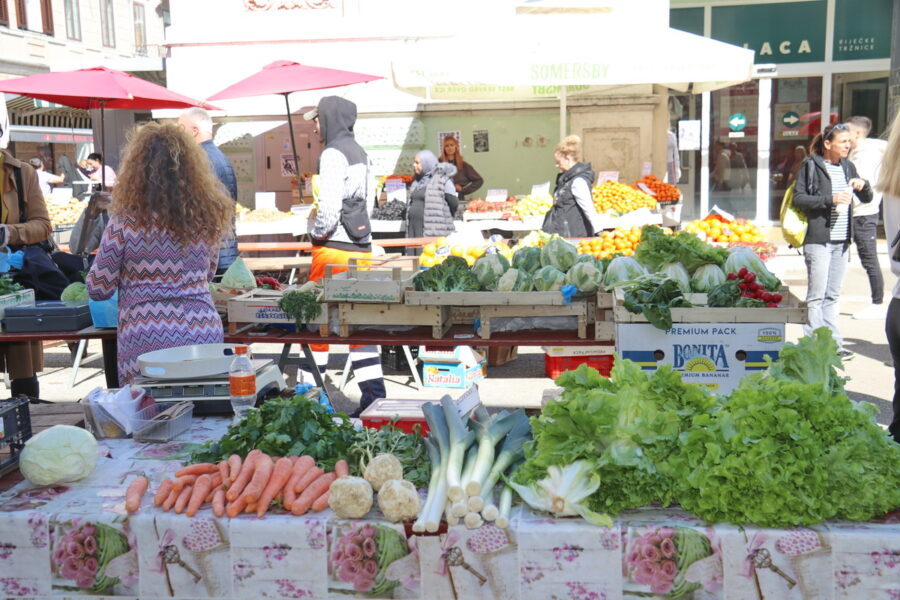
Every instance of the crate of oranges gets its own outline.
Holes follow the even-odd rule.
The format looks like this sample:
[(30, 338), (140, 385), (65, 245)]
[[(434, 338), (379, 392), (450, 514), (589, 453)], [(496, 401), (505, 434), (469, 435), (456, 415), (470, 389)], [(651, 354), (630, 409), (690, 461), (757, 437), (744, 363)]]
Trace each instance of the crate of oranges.
[(600, 260), (618, 255), (632, 256), (641, 238), (641, 226), (619, 227), (613, 230), (605, 230), (597, 237), (581, 239), (577, 244), (578, 252), (582, 254), (589, 254)]
[(658, 178), (652, 175), (647, 175), (638, 180), (633, 187), (640, 190), (641, 184), (652, 192), (657, 203), (662, 204), (672, 204), (681, 200), (681, 193), (676, 186), (664, 182)]
[(600, 215), (606, 213), (625, 214), (642, 208), (655, 209), (659, 206), (654, 198), (628, 185), (608, 180), (593, 188), (592, 193), (595, 208)]
[(712, 243), (732, 244), (737, 242), (751, 244), (765, 242), (766, 238), (761, 229), (753, 223), (741, 218), (728, 220), (718, 215), (709, 215), (705, 219), (692, 221), (684, 226), (684, 230), (695, 234), (705, 241)]

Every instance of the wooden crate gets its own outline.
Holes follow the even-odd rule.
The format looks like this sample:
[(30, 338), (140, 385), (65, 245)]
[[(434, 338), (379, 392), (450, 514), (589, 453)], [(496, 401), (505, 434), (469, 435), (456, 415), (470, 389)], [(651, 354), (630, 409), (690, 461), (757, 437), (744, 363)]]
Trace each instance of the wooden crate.
[(565, 300), (562, 294), (558, 291), (504, 292), (483, 291), (471, 292), (430, 292), (416, 291), (410, 288), (405, 291), (404, 298), (404, 304), (418, 306), (430, 305), (467, 306), (561, 306), (565, 304)]
[(432, 336), (436, 339), (442, 338), (452, 325), (450, 306), (411, 306), (395, 303), (337, 303), (336, 306), (340, 337), (348, 337), (350, 333), (350, 327), (354, 325), (417, 326), (428, 326), (432, 328)]
[(594, 325), (594, 339), (598, 341), (614, 341), (616, 336), (616, 331), (613, 307), (614, 307), (614, 298), (612, 293), (606, 292), (599, 292), (596, 296), (588, 301), (588, 321)]
[[(417, 257), (401, 257), (387, 260), (369, 259), (358, 260), (352, 259), (349, 265), (326, 265), (326, 277), (323, 281), (323, 297), (327, 302), (378, 303), (398, 303), (403, 301), (405, 287), (410, 287), (412, 279), (418, 271)], [(347, 268), (344, 272), (336, 273), (332, 272), (338, 268)]]
[[(695, 306), (689, 307), (677, 307), (671, 309), (673, 323), (794, 323), (805, 324), (808, 319), (808, 310), (805, 302), (801, 300), (787, 288), (783, 288), (780, 292), (784, 298), (778, 308), (708, 307), (706, 294), (687, 294), (686, 298)], [(620, 289), (615, 289), (614, 319), (616, 323), (647, 323), (646, 318), (641, 313), (636, 314), (629, 312), (624, 306), (624, 292)]]
[[(288, 288), (283, 290), (254, 289), (240, 295), (229, 298), (227, 304), (228, 334), (236, 334), (241, 325), (265, 323), (288, 325), (295, 325), (295, 320), (283, 312), (277, 305), (285, 292), (292, 291), (296, 288)], [(328, 319), (330, 312), (328, 303), (323, 303), (320, 315), (311, 321), (310, 325), (319, 325), (320, 336), (328, 336)]]
[(490, 339), (491, 333), (491, 320), (498, 318), (527, 318), (577, 316), (577, 324), (578, 338), (587, 338), (587, 311), (588, 303), (583, 300), (577, 300), (568, 305), (556, 306), (539, 305), (525, 306), (514, 305), (504, 306), (481, 306), (480, 311), (480, 319), (481, 323), (480, 334), (483, 339)]

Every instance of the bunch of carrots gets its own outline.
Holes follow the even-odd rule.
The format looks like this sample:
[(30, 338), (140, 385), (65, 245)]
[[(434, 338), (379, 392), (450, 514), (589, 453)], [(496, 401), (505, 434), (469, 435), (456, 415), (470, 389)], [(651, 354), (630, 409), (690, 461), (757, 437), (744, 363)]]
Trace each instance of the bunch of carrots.
[[(340, 477), (350, 475), (346, 460), (337, 461), (334, 472), (327, 472), (316, 466), (314, 458), (310, 456), (272, 457), (255, 448), (243, 459), (236, 454), (218, 464), (200, 463), (183, 467), (174, 473), (174, 479), (164, 479), (154, 494), (154, 504), (166, 511), (173, 510), (178, 514), (183, 513), (192, 518), (205, 503), (211, 503), (214, 516), (234, 518), (243, 513), (256, 513), (257, 517), (262, 517), (272, 504), (279, 503), (295, 515), (302, 515), (310, 511), (320, 511), (328, 507), (328, 495), (331, 484)], [(146, 477), (140, 476), (133, 479), (126, 492), (126, 508), (129, 513), (136, 512), (149, 485)]]

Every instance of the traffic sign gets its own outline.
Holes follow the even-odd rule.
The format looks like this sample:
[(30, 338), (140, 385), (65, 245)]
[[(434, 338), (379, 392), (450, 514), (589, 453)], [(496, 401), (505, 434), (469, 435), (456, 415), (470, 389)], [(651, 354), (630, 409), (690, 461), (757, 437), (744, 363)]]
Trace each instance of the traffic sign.
[(782, 118), (782, 122), (785, 127), (791, 128), (795, 128), (799, 126), (800, 120), (800, 116), (795, 111), (789, 111), (784, 114)]
[(741, 113), (734, 113), (729, 117), (728, 122), (729, 126), (732, 131), (741, 131), (746, 127), (747, 123), (747, 119), (745, 115)]

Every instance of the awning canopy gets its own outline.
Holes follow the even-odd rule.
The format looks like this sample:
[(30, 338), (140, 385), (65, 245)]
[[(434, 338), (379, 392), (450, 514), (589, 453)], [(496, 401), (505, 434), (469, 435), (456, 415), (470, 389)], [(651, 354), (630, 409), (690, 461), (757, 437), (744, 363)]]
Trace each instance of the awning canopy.
[(538, 17), (517, 17), (491, 28), (491, 32), (411, 41), (405, 54), (392, 62), (393, 79), (397, 88), (424, 98), (436, 100), (467, 100), (480, 99), (517, 100), (560, 97), (562, 86), (566, 86), (565, 95), (572, 96), (604, 92), (618, 87), (639, 84), (659, 84), (680, 92), (701, 92), (723, 88), (752, 79), (754, 51), (669, 28), (642, 29), (639, 23), (621, 23), (614, 27), (597, 28), (597, 22), (585, 17), (547, 22)]

